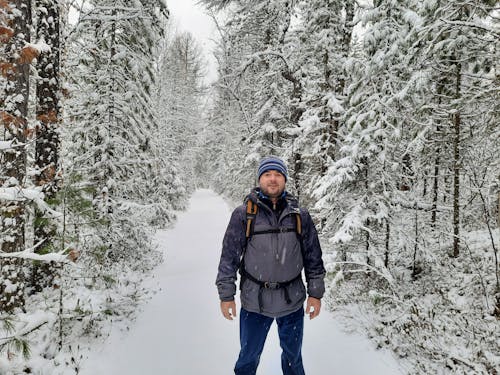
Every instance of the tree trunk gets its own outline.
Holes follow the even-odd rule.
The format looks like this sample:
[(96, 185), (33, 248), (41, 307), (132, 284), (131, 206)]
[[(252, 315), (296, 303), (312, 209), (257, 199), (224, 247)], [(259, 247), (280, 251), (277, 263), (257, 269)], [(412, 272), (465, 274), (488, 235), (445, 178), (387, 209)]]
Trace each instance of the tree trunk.
[[(453, 115), (454, 134), (453, 145), (453, 178), (453, 231), (454, 235), (453, 244), (453, 256), (457, 258), (459, 254), (460, 240), (460, 198), (460, 147), (461, 119), (460, 112), (458, 109)], [(461, 73), (461, 65), (457, 63), (456, 82), (456, 96), (458, 99), (460, 95)]]
[[(9, 71), (4, 73), (7, 79), (5, 90), (5, 99), (3, 104), (2, 119), (6, 139), (19, 146), (5, 151), (2, 160), (3, 167), (1, 181), (3, 187), (13, 188), (17, 191), (22, 188), (26, 175), (26, 148), (22, 145), (26, 143), (28, 131), (27, 127), (30, 63), (34, 56), (35, 51), (25, 45), (30, 42), (31, 0), (16, 0), (9, 4), (12, 10), (7, 16), (13, 29), (12, 37), (7, 43), (7, 60), (11, 67)], [(3, 252), (17, 252), (25, 249), (25, 202), (20, 200), (2, 200), (0, 204), (0, 224), (2, 237), (1, 248)], [(16, 259), (0, 258), (1, 273), (0, 288), (0, 311), (12, 312), (15, 308), (24, 306), (24, 278), (22, 270), (22, 262)]]
[(454, 113), (454, 132), (455, 130), (454, 139), (454, 155), (453, 166), (454, 170), (453, 191), (453, 232), (454, 236), (453, 241), (453, 256), (457, 258), (459, 254), (460, 238), (459, 239), (460, 232), (460, 218), (460, 204), (459, 206), (460, 198), (459, 200), (460, 192), (460, 149), (459, 151), (460, 143), (460, 129), (461, 123), (460, 112)]
[[(60, 86), (60, 79), (59, 75), (60, 65), (59, 9), (57, 0), (36, 0), (36, 7), (38, 14), (37, 35), (39, 40), (44, 40), (50, 47), (50, 52), (43, 53), (38, 59), (37, 68), (39, 78), (37, 82), (37, 104), (36, 113), (38, 123), (35, 162), (37, 170), (36, 185), (41, 186), (44, 193), (46, 202), (51, 203), (59, 189), (58, 184), (60, 139), (58, 130), (60, 110), (59, 106)], [(56, 226), (38, 210), (35, 213), (35, 243), (40, 244), (35, 251), (40, 254), (54, 251), (54, 239), (56, 235)], [(51, 284), (54, 276), (54, 271), (49, 264), (34, 265), (32, 280), (35, 290), (40, 291), (43, 287)]]
[(386, 234), (385, 245), (385, 249), (384, 266), (387, 268), (389, 268), (389, 262), (390, 242), (390, 224), (389, 219), (386, 219)]
[(417, 264), (418, 245), (419, 241), (419, 230), (418, 213), (417, 204), (415, 203), (415, 221), (414, 242), (413, 256), (412, 269), (412, 277), (415, 279), (417, 275), (421, 272), (421, 269)]
[(301, 158), (301, 154), (299, 153), (294, 153), (294, 174), (293, 179), (295, 187), (295, 193), (297, 198), (300, 202), (301, 189), (300, 184), (301, 186), (300, 176), (302, 163)]

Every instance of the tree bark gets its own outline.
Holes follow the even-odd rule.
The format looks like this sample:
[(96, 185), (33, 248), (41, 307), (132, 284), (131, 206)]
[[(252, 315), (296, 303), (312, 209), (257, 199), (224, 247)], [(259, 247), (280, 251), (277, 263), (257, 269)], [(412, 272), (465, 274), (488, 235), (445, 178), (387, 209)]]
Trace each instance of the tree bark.
[(387, 268), (389, 268), (389, 263), (390, 243), (390, 224), (389, 219), (386, 219), (386, 234), (385, 245), (385, 249), (384, 266)]
[[(9, 3), (10, 11), (7, 16), (9, 20), (8, 26), (12, 27), (12, 37), (7, 43), (7, 60), (11, 67), (10, 71), (6, 73), (7, 83), (5, 89), (5, 98), (1, 117), (5, 131), (5, 139), (18, 146), (5, 151), (2, 158), (3, 169), (0, 183), (7, 188), (11, 187), (17, 190), (22, 188), (26, 175), (26, 159), (27, 155), (25, 145), (28, 132), (27, 124), (30, 64), (34, 51), (26, 47), (26, 43), (30, 42), (31, 0), (17, 0)], [(0, 204), (0, 225), (2, 237), (1, 250), (8, 253), (25, 250), (25, 202), (21, 200), (2, 200)], [(4, 258), (0, 262), (1, 269), (0, 292), (0, 311), (12, 312), (16, 308), (24, 306), (24, 278), (22, 270), (22, 261), (14, 259)]]
[[(60, 51), (59, 4), (58, 0), (36, 0), (36, 7), (38, 15), (37, 30), (37, 39), (49, 45), (50, 51), (42, 54), (39, 58), (37, 64), (37, 70), (39, 78), (37, 82), (37, 101), (36, 114), (38, 123), (35, 156), (35, 164), (37, 173), (35, 182), (37, 186), (41, 186), (45, 196), (45, 201), (50, 204), (55, 197), (59, 189), (58, 185), (60, 169), (59, 160), (60, 140), (59, 135), (60, 109), (59, 105), (60, 91)], [(54, 241), (56, 234), (56, 226), (47, 219), (42, 212), (36, 210), (34, 227), (35, 243), (41, 244), (34, 252), (41, 253), (53, 252), (55, 246)], [(32, 283), (35, 290), (40, 291), (42, 287), (50, 285), (54, 277), (54, 270), (50, 264), (45, 263), (39, 266), (35, 265), (33, 269)]]
[[(453, 177), (453, 231), (454, 235), (453, 244), (453, 256), (458, 257), (460, 250), (460, 182), (460, 146), (461, 124), (461, 118), (460, 111), (457, 109), (453, 116), (454, 133), (453, 146)], [(456, 79), (456, 98), (460, 98), (461, 72), (461, 64), (457, 64)]]

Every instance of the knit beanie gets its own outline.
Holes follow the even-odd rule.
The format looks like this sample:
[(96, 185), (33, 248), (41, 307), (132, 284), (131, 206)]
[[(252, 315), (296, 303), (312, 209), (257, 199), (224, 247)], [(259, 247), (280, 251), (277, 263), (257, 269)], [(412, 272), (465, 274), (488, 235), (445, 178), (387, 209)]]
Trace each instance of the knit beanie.
[(267, 157), (261, 160), (259, 164), (258, 173), (258, 179), (260, 179), (261, 175), (266, 172), (270, 170), (274, 170), (279, 172), (280, 173), (284, 176), (286, 181), (288, 179), (288, 175), (287, 168), (284, 162), (284, 161), (277, 157), (271, 156), (272, 157)]

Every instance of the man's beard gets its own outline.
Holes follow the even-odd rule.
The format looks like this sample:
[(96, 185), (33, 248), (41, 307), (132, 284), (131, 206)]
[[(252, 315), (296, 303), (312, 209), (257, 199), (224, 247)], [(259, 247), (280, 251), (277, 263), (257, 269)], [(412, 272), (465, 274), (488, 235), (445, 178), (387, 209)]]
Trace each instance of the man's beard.
[(266, 188), (262, 187), (261, 188), (262, 192), (267, 196), (271, 198), (279, 198), (282, 194), (284, 190), (280, 190), (275, 194), (271, 194)]

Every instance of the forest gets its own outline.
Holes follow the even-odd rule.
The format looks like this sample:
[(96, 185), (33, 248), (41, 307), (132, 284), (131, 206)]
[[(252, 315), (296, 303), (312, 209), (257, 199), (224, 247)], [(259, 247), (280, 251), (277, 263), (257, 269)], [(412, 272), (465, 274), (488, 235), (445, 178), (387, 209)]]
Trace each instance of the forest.
[(499, 338), (500, 300), (500, 211), (499, 2), (491, 0), (201, 0), (217, 26), (218, 79), (208, 86), (204, 80), (207, 64), (194, 37), (171, 26), (168, 0), (0, 0), (0, 373), (14, 374), (68, 368), (77, 374), (83, 346), (89, 345), (109, 319), (129, 319), (152, 292), (141, 286), (145, 276), (162, 260), (152, 240), (155, 230), (175, 225), (176, 213), (186, 209), (189, 196), (198, 188), (210, 188), (236, 206), (255, 183), (255, 170), (262, 156), (277, 155), (288, 163), (290, 178), (286, 186), (312, 214), (321, 236), (328, 283), (327, 307), (361, 329), (381, 347), (390, 349), (417, 374), (498, 374), (500, 366)]

